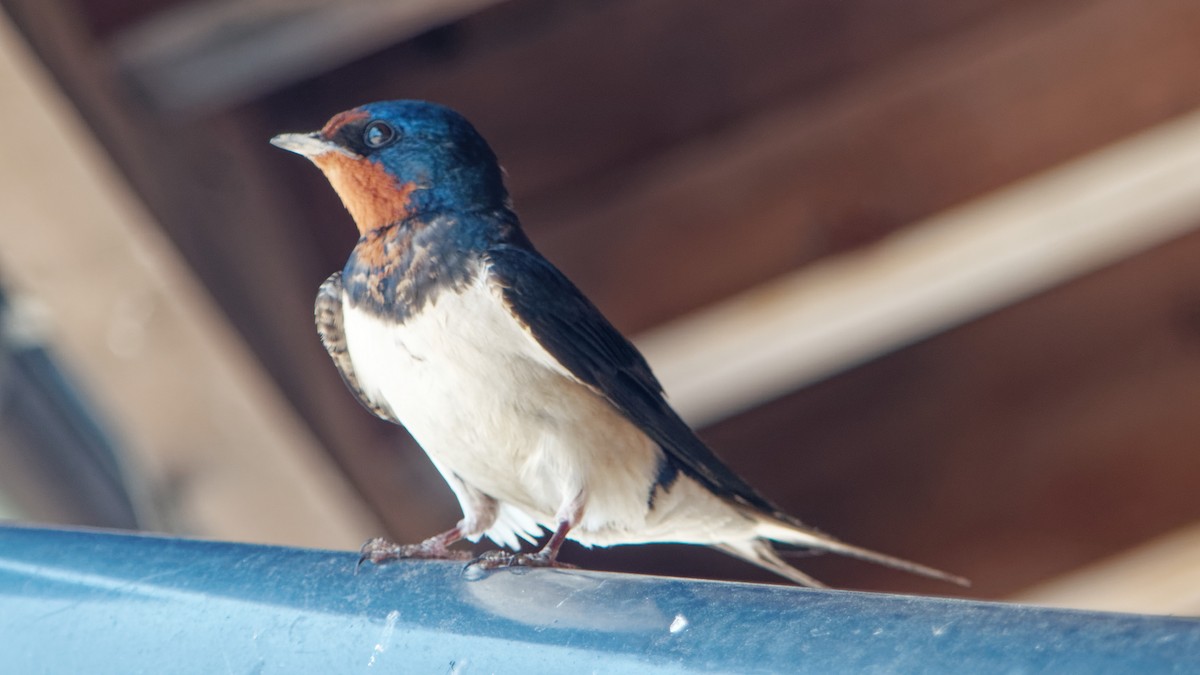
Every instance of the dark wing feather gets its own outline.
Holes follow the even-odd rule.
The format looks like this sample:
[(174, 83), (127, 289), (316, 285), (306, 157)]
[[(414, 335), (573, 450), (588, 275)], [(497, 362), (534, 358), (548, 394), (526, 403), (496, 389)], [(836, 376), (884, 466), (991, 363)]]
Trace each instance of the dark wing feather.
[(343, 329), (342, 282), (342, 272), (338, 271), (331, 275), (320, 287), (315, 301), (314, 314), (315, 323), (320, 340), (332, 359), (344, 382), (361, 404), (381, 419), (398, 424), (400, 423), (391, 410), (374, 402), (367, 397), (359, 385), (347, 347)]
[(535, 251), (518, 245), (503, 245), (489, 249), (490, 275), (502, 287), (504, 297), (515, 317), (525, 325), (542, 346), (576, 377), (605, 397), (662, 448), (670, 461), (686, 474), (718, 494), (780, 517), (788, 518), (726, 466), (695, 434), (666, 401), (660, 384), (637, 349), (625, 339), (563, 274)]

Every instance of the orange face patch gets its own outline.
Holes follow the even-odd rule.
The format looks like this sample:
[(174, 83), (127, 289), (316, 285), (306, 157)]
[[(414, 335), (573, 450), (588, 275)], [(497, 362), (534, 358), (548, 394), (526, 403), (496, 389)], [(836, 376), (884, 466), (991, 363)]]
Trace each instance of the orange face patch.
[(321, 169), (353, 218), (362, 235), (407, 218), (410, 212), (410, 198), (417, 186), (412, 183), (397, 184), (396, 180), (380, 165), (367, 159), (351, 157), (339, 152), (328, 152), (313, 159), (314, 163)]

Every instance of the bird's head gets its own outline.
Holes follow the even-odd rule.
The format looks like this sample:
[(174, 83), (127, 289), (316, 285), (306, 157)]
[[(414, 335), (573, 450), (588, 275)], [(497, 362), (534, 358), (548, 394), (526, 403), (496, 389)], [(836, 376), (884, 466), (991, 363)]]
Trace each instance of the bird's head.
[(449, 212), (459, 213), (508, 208), (508, 198), (496, 157), (486, 142), (466, 119), (446, 107), (422, 101), (388, 101), (368, 104), (334, 115), (321, 130), (310, 133), (287, 133), (271, 138), (271, 144), (307, 157), (322, 170), (364, 235), (413, 216)]

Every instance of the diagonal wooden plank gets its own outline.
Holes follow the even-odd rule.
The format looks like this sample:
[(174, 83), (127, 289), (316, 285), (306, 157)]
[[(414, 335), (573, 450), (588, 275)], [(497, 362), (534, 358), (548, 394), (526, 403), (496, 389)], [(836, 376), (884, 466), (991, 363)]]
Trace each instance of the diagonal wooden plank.
[(703, 426), (773, 399), (863, 361), (977, 317), (1167, 241), (1195, 229), (1200, 219), (1200, 111), (911, 226), (874, 246), (822, 261), (643, 335), (638, 341), (677, 407), (693, 424)]
[(1156, 538), (1151, 541), (1021, 591), (1008, 597), (1009, 601), (1046, 606), (1101, 611), (1129, 612), (1200, 617), (1200, 525), (1194, 524)]
[(378, 528), (309, 433), (122, 182), (114, 177), (113, 168), (5, 21), (0, 21), (0, 96), (8, 102), (0, 113), (0, 169), (3, 173), (4, 199), (0, 200), (0, 262), (11, 281), (45, 305), (53, 321), (47, 337), (84, 381), (127, 445), (138, 488), (147, 492), (150, 522), (161, 528), (216, 537), (320, 546), (353, 547)]
[(177, 114), (199, 114), (250, 101), (286, 85), (321, 74), (386, 46), (409, 38), (487, 6), (499, 0), (353, 0), (205, 0), (172, 7), (123, 30), (111, 40), (118, 65), (156, 107)]

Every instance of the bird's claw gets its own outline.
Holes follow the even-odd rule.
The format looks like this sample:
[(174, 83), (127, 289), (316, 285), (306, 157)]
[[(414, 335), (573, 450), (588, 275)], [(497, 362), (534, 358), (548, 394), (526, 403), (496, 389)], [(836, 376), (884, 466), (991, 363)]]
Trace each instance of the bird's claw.
[(364, 562), (379, 564), (402, 559), (468, 560), (472, 555), (468, 552), (449, 549), (444, 543), (435, 537), (424, 541), (418, 544), (398, 544), (383, 538), (373, 538), (364, 543), (360, 550), (360, 557), (355, 568), (356, 574)]
[(562, 562), (542, 551), (530, 553), (512, 553), (502, 550), (493, 550), (484, 553), (469, 562), (466, 567), (487, 571), (504, 568), (549, 568), (576, 569), (575, 565)]

